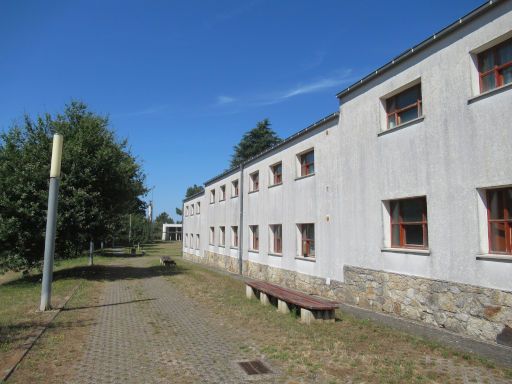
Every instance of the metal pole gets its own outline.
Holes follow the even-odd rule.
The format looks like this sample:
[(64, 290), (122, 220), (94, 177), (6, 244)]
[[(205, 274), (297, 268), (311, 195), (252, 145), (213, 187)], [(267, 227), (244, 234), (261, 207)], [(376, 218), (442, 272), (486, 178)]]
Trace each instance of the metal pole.
[(90, 241), (89, 252), (89, 266), (92, 266), (93, 264), (93, 255), (94, 247), (94, 243), (91, 239)]
[(53, 138), (52, 158), (51, 163), (49, 190), (47, 220), (45, 242), (44, 260), (40, 311), (51, 310), (51, 286), (53, 278), (53, 266), (55, 245), (58, 199), (58, 193), (60, 181), (60, 173), (62, 154), (62, 150), (63, 136), (56, 134)]
[(244, 187), (244, 164), (243, 161), (240, 165), (240, 170), (239, 193), (239, 200), (240, 204), (239, 205), (240, 209), (239, 216), (239, 256), (238, 254), (239, 260), (239, 274), (243, 276), (243, 236), (244, 216), (243, 212), (244, 208), (243, 206), (244, 190), (243, 185)]
[(130, 214), (129, 217), (129, 244), (131, 247), (131, 242), (132, 226), (132, 214)]

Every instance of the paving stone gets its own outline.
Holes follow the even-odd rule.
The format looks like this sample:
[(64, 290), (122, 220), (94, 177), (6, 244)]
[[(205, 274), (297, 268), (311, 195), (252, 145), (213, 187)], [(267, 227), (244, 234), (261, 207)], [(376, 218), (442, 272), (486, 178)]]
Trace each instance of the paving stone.
[(136, 279), (124, 279), (121, 275), (118, 280), (107, 282), (101, 301), (96, 321), (91, 330), (82, 359), (74, 365), (75, 375), (74, 383), (82, 384), (101, 383), (228, 383), (259, 382), (265, 383), (282, 382), (278, 374), (265, 375), (260, 378), (249, 377), (238, 368), (236, 361), (257, 358), (262, 355), (253, 344), (247, 351), (241, 351), (239, 346), (251, 344), (243, 336), (243, 332), (238, 333), (211, 322), (208, 310), (182, 295), (161, 276), (149, 276)]

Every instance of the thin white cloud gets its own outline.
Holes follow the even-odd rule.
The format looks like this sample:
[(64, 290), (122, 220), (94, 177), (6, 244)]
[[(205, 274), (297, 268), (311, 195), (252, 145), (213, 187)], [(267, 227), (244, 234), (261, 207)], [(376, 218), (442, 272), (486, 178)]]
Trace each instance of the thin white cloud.
[(258, 105), (268, 105), (280, 103), (294, 97), (319, 92), (341, 86), (354, 80), (351, 69), (347, 69), (337, 72), (328, 77), (319, 78), (306, 83), (301, 83), (296, 86), (283, 91), (279, 91), (261, 95), (251, 102), (249, 104)]
[(217, 105), (224, 105), (232, 103), (236, 101), (236, 99), (232, 97), (223, 95), (221, 95), (217, 97)]
[(234, 114), (242, 112), (244, 109), (272, 105), (284, 102), (296, 97), (341, 87), (356, 80), (351, 69), (344, 69), (332, 73), (328, 76), (315, 79), (305, 83), (301, 83), (288, 89), (272, 91), (236, 97), (221, 95), (217, 97), (214, 107), (222, 110), (222, 114)]

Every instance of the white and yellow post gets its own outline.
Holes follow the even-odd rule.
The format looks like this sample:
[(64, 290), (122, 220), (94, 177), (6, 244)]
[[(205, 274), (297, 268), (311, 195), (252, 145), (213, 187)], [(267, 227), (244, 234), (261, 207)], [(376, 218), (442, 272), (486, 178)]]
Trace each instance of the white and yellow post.
[(49, 191), (45, 244), (43, 274), (40, 311), (51, 310), (51, 288), (53, 277), (54, 251), (55, 249), (56, 223), (57, 218), (58, 192), (60, 179), (63, 141), (63, 135), (55, 134), (53, 138), (53, 142), (51, 163)]

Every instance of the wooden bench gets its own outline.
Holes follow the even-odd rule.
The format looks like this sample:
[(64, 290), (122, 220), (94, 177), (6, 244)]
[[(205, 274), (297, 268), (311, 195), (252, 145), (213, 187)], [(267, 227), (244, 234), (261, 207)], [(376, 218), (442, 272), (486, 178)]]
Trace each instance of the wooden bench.
[(301, 322), (309, 324), (315, 321), (335, 322), (335, 310), (339, 305), (334, 302), (314, 297), (305, 293), (276, 285), (271, 283), (259, 281), (250, 280), (246, 282), (246, 295), (248, 299), (258, 298), (263, 305), (268, 305), (273, 301), (277, 300), (278, 311), (282, 313), (290, 313), (289, 305), (293, 305), (300, 308), (301, 318)]
[(176, 266), (176, 262), (173, 260), (168, 256), (162, 256), (160, 259), (160, 264), (166, 266)]

